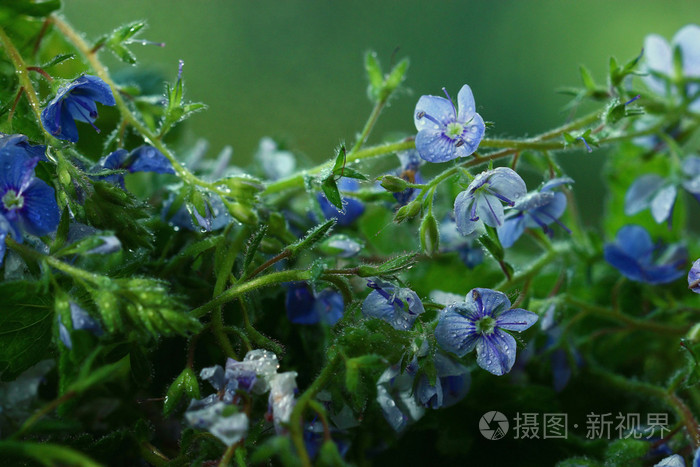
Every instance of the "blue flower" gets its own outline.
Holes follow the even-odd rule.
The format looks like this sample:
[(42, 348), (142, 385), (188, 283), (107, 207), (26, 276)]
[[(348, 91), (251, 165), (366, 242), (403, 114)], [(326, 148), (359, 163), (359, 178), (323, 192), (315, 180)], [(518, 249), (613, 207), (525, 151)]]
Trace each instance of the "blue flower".
[(39, 236), (47, 235), (57, 229), (60, 218), (60, 212), (55, 198), (54, 189), (40, 179), (35, 177), (34, 170), (40, 158), (21, 144), (5, 144), (0, 147), (0, 236), (2, 240), (0, 250), (0, 262), (2, 262), (5, 236), (9, 234), (18, 241), (22, 240), (23, 233)]
[[(355, 198), (347, 196), (342, 196), (343, 211), (339, 211), (336, 207), (327, 200), (324, 194), (318, 193), (317, 198), (321, 209), (326, 219), (337, 219), (337, 225), (342, 226), (347, 226), (351, 224), (360, 216), (364, 213), (365, 208), (363, 203), (359, 200)], [(356, 179), (346, 178), (342, 178), (338, 183), (338, 189), (342, 191), (357, 191), (359, 188), (359, 183)]]
[(177, 230), (183, 228), (193, 231), (209, 232), (219, 230), (231, 223), (232, 219), (224, 203), (219, 196), (210, 192), (203, 192), (202, 196), (204, 200), (204, 215), (200, 214), (196, 207), (191, 203), (183, 203), (174, 214), (170, 212), (172, 205), (176, 198), (176, 194), (172, 194), (164, 204), (162, 212), (162, 217)]
[(441, 313), (435, 331), (437, 342), (443, 349), (461, 357), (476, 348), (478, 365), (495, 375), (502, 375), (510, 371), (515, 361), (516, 351), (516, 340), (504, 330), (521, 332), (534, 324), (538, 318), (536, 314), (520, 308), (510, 309), (511, 303), (504, 293), (488, 289), (475, 288), (468, 293), (465, 302), (448, 305)]
[(417, 316), (425, 311), (422, 302), (416, 293), (412, 290), (408, 288), (400, 288), (384, 282), (376, 280), (368, 280), (368, 286), (374, 290), (367, 296), (362, 305), (362, 312), (365, 317), (382, 319), (388, 322), (397, 330), (408, 330), (412, 327)]
[(693, 264), (688, 274), (688, 279), (689, 289), (696, 293), (700, 293), (700, 258), (693, 263)]
[(99, 129), (93, 123), (98, 117), (96, 102), (106, 105), (115, 106), (116, 102), (109, 86), (98, 77), (87, 75), (82, 75), (69, 83), (60, 87), (55, 96), (48, 104), (42, 112), (41, 117), (42, 123), (45, 129), (57, 138), (74, 142), (78, 142), (78, 131), (74, 120), (90, 123), (98, 133)]
[[(417, 184), (422, 184), (424, 180), (418, 168), (425, 162), (420, 157), (417, 151), (413, 150), (398, 152), (397, 155), (401, 162), (401, 168), (397, 171), (396, 175), (410, 183)], [(416, 198), (419, 190), (415, 188), (406, 188), (404, 191), (392, 193), (394, 197), (401, 206), (405, 205)]]
[[(700, 29), (697, 25), (691, 24), (683, 27), (675, 34), (670, 44), (662, 37), (655, 34), (649, 35), (645, 38), (644, 49), (646, 70), (649, 74), (643, 78), (649, 89), (659, 95), (665, 96), (669, 94), (675, 98), (679, 93), (673, 82), (678, 78), (700, 78)], [(686, 94), (691, 97), (691, 104), (688, 109), (696, 112), (700, 110), (700, 101), (697, 97), (700, 90), (700, 83), (688, 83), (685, 90)], [(673, 55), (676, 48), (680, 49), (682, 65), (682, 77), (676, 77), (674, 68)]]
[(455, 107), (447, 91), (443, 88), (446, 98), (427, 95), (420, 98), (416, 106), (414, 114), (414, 122), (418, 131), (415, 142), (417, 150), (422, 158), (430, 162), (445, 162), (460, 157), (466, 157), (475, 152), (484, 135), (485, 127), (483, 119), (475, 110), (475, 104), (473, 95), (469, 86), (465, 84), (458, 93), (458, 100), (459, 112)]
[(377, 393), (376, 399), (382, 410), (383, 416), (395, 431), (399, 432), (403, 430), (410, 424), (418, 420), (423, 416), (425, 409), (417, 400), (413, 392), (415, 380), (415, 371), (406, 371), (402, 373), (398, 364), (391, 367), (387, 368), (378, 380), (376, 385)]
[(278, 180), (293, 174), (296, 166), (296, 161), (294, 156), (290, 151), (280, 150), (277, 144), (272, 138), (265, 137), (260, 140), (259, 146), (254, 158), (259, 164), (266, 177), (271, 180)]
[(619, 272), (630, 280), (652, 284), (659, 284), (671, 282), (684, 275), (683, 265), (687, 262), (687, 251), (684, 246), (677, 244), (672, 245), (668, 248), (664, 248), (659, 244), (653, 244), (650, 235), (643, 227), (636, 225), (627, 225), (619, 230), (616, 236), (615, 242), (606, 244), (604, 248), (604, 255), (607, 262), (616, 268)]
[(518, 199), (526, 194), (526, 186), (521, 177), (512, 169), (504, 167), (500, 167), (483, 172), (476, 176), (469, 186), (467, 190), (462, 192), (456, 197), (454, 205), (454, 215), (458, 231), (465, 236), (475, 231), (480, 220), (485, 224), (494, 227), (500, 227), (504, 220), (504, 211), (501, 201), (513, 206)]
[(548, 180), (538, 191), (530, 193), (518, 199), (513, 206), (512, 210), (506, 215), (504, 223), (498, 230), (498, 235), (503, 247), (510, 248), (522, 234), (526, 228), (540, 228), (551, 237), (554, 233), (548, 226), (555, 222), (568, 232), (570, 232), (559, 220), (566, 208), (567, 199), (564, 193), (550, 191), (555, 187), (565, 184), (573, 183), (573, 179), (565, 177)]
[[(142, 145), (129, 152), (123, 149), (119, 149), (102, 158), (91, 171), (96, 172), (104, 169), (113, 170), (123, 169), (130, 173), (141, 172), (151, 172), (165, 174), (176, 174), (169, 160), (158, 150), (152, 146)], [(96, 177), (96, 178), (118, 184), (125, 189), (124, 174), (114, 174)]]
[(326, 289), (317, 294), (313, 292), (308, 284), (304, 282), (289, 284), (286, 299), (287, 316), (292, 323), (301, 324), (315, 324), (322, 322), (331, 326), (338, 322), (343, 315), (344, 311), (344, 304), (342, 296), (337, 292), (331, 289)]
[(452, 406), (464, 398), (469, 389), (471, 380), (468, 368), (449, 357), (438, 352), (433, 359), (437, 377), (434, 385), (430, 384), (428, 377), (424, 374), (421, 375), (415, 388), (415, 394), (419, 403), (425, 407), (433, 409), (444, 408)]

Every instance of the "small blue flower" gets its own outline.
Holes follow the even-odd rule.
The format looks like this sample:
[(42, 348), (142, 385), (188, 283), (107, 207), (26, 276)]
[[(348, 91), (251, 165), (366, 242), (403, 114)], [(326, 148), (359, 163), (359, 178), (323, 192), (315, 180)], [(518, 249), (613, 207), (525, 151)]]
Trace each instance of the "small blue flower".
[(408, 288), (400, 288), (384, 282), (376, 280), (368, 280), (368, 286), (374, 290), (367, 296), (362, 305), (362, 312), (365, 317), (382, 319), (388, 322), (397, 330), (409, 330), (413, 325), (416, 318), (425, 311), (422, 302), (416, 293), (412, 290)]
[(623, 275), (633, 281), (654, 284), (670, 283), (684, 275), (683, 265), (687, 262), (687, 251), (685, 247), (679, 244), (672, 245), (665, 249), (659, 244), (655, 245), (652, 241), (650, 235), (643, 227), (636, 225), (627, 225), (619, 230), (616, 236), (615, 242), (606, 244), (604, 248), (604, 254), (606, 261), (617, 269)]
[[(318, 193), (317, 198), (321, 209), (326, 219), (337, 219), (337, 225), (342, 226), (347, 226), (351, 224), (364, 213), (365, 208), (363, 203), (358, 199), (348, 196), (342, 196), (343, 211), (339, 211), (336, 207), (327, 200), (324, 194)], [(337, 185), (339, 190), (348, 192), (357, 191), (359, 188), (359, 183), (356, 179), (346, 178), (341, 178)]]
[[(47, 235), (57, 229), (60, 218), (60, 212), (55, 198), (54, 189), (40, 179), (35, 177), (34, 170), (40, 158), (21, 144), (5, 144), (0, 149), (0, 235), (3, 241), (0, 253), (4, 252), (4, 240), (8, 232), (16, 241), (21, 241), (23, 233), (39, 236)], [(0, 264), (3, 256), (0, 254)]]
[(464, 398), (469, 389), (471, 380), (468, 368), (449, 357), (438, 352), (434, 358), (434, 363), (437, 377), (434, 385), (431, 385), (427, 376), (423, 374), (419, 379), (415, 390), (415, 394), (419, 403), (425, 407), (433, 409), (444, 408), (452, 406)]
[(254, 158), (260, 165), (264, 174), (271, 180), (278, 180), (293, 174), (296, 167), (296, 161), (294, 156), (290, 151), (280, 150), (277, 144), (272, 138), (265, 137), (260, 140), (259, 146)]
[(57, 138), (74, 142), (78, 142), (78, 132), (75, 120), (90, 123), (99, 134), (99, 130), (93, 123), (98, 117), (96, 102), (113, 107), (116, 103), (109, 85), (96, 76), (82, 75), (69, 83), (59, 88), (56, 95), (43, 110), (41, 116), (42, 123), (45, 129)]
[[(84, 330), (88, 331), (98, 337), (102, 335), (103, 331), (98, 322), (77, 304), (71, 301), (69, 304), (70, 310), (70, 318), (73, 331)], [(72, 341), (69, 329), (68, 329), (59, 316), (58, 315), (59, 335), (62, 342), (68, 349), (72, 349)]]
[(550, 191), (555, 187), (565, 184), (573, 183), (573, 179), (566, 177), (551, 179), (542, 186), (539, 191), (532, 192), (518, 199), (513, 206), (512, 210), (506, 215), (504, 223), (498, 230), (498, 235), (503, 247), (510, 248), (524, 232), (526, 228), (540, 228), (551, 237), (554, 233), (548, 226), (553, 223), (557, 223), (568, 232), (571, 232), (559, 220), (566, 208), (567, 199), (564, 193)]
[(428, 95), (422, 96), (417, 103), (414, 114), (414, 122), (418, 131), (415, 142), (416, 148), (423, 159), (430, 162), (445, 162), (460, 157), (467, 157), (475, 152), (483, 137), (485, 129), (483, 118), (475, 111), (475, 104), (473, 95), (469, 86), (465, 84), (458, 93), (458, 111), (444, 87), (443, 91), (448, 98), (439, 97)]
[[(169, 160), (158, 150), (152, 146), (142, 145), (129, 152), (123, 149), (119, 149), (102, 158), (91, 171), (96, 172), (104, 169), (113, 170), (117, 170), (121, 169), (126, 170), (130, 173), (141, 172), (151, 172), (165, 174), (176, 174)], [(117, 184), (125, 188), (124, 176), (121, 174), (98, 176), (97, 178)]]
[(395, 431), (399, 432), (403, 430), (412, 423), (420, 419), (425, 414), (425, 407), (419, 403), (413, 392), (415, 380), (415, 371), (406, 371), (402, 373), (398, 364), (386, 369), (382, 374), (376, 384), (377, 394), (376, 399), (382, 410), (383, 416)]
[(472, 269), (482, 263), (484, 259), (484, 254), (482, 249), (477, 242), (477, 235), (473, 232), (467, 236), (463, 236), (458, 232), (456, 224), (450, 217), (441, 222), (439, 227), (440, 239), (440, 252), (456, 252), (462, 261), (468, 268)]
[[(417, 184), (422, 184), (424, 181), (419, 169), (424, 162), (420, 157), (417, 151), (413, 150), (398, 152), (398, 157), (401, 162), (401, 168), (396, 172), (396, 176), (400, 177), (410, 183)], [(394, 197), (401, 206), (405, 205), (416, 198), (419, 190), (415, 188), (407, 188), (400, 192), (393, 193)]]
[(181, 228), (193, 231), (208, 232), (219, 230), (231, 223), (232, 219), (221, 198), (217, 195), (210, 192), (206, 192), (201, 195), (205, 202), (204, 206), (205, 214), (201, 215), (197, 209), (190, 203), (183, 203), (180, 207), (174, 214), (170, 213), (171, 207), (176, 198), (174, 192), (164, 204), (162, 211), (162, 218), (177, 230)]
[(501, 227), (504, 221), (504, 211), (501, 201), (513, 206), (518, 199), (526, 194), (526, 186), (521, 177), (512, 169), (504, 167), (500, 167), (480, 173), (470, 184), (467, 190), (462, 192), (456, 197), (454, 205), (454, 215), (458, 231), (463, 235), (468, 235), (476, 230), (480, 220), (485, 224), (494, 227)]
[(696, 293), (700, 293), (700, 258), (693, 263), (693, 264), (688, 274), (688, 279), (689, 289)]
[[(644, 53), (646, 68), (649, 74), (644, 77), (644, 81), (653, 92), (662, 96), (670, 95), (675, 98), (679, 93), (673, 83), (675, 78), (681, 78), (675, 76), (673, 59), (674, 49), (680, 49), (682, 64), (682, 76), (688, 78), (700, 78), (700, 27), (691, 23), (683, 27), (675, 34), (670, 44), (662, 37), (655, 34), (649, 35), (645, 38)], [(687, 95), (691, 97), (692, 102), (689, 108), (694, 112), (700, 111), (700, 99), (697, 99), (700, 88), (699, 83), (688, 83), (685, 90)]]
[(504, 330), (521, 332), (527, 329), (537, 321), (538, 317), (535, 313), (522, 309), (510, 309), (511, 303), (504, 293), (488, 289), (475, 288), (468, 293), (465, 302), (448, 305), (441, 313), (435, 331), (437, 342), (443, 349), (461, 357), (476, 348), (478, 365), (495, 375), (502, 375), (510, 371), (515, 361), (516, 351), (516, 343), (514, 338)]
[(322, 322), (331, 326), (338, 322), (342, 318), (344, 311), (344, 304), (342, 296), (337, 292), (331, 289), (326, 289), (317, 294), (313, 292), (308, 284), (304, 282), (289, 284), (286, 299), (287, 316), (292, 323), (301, 324), (315, 324)]

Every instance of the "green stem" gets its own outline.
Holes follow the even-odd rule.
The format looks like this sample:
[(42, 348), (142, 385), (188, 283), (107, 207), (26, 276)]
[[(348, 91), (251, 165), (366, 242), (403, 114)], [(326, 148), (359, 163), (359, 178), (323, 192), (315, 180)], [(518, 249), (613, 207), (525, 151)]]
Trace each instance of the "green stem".
[(682, 336), (687, 333), (689, 326), (675, 326), (634, 318), (616, 310), (592, 304), (566, 294), (563, 301), (571, 306), (580, 309), (585, 313), (606, 319), (615, 321), (636, 329), (675, 336)]
[(309, 280), (312, 276), (311, 271), (305, 270), (289, 270), (269, 274), (255, 278), (247, 282), (234, 285), (228, 289), (211, 301), (191, 311), (190, 315), (196, 318), (200, 318), (219, 306), (234, 300), (244, 294), (262, 287), (270, 286), (285, 282)]
[(355, 154), (362, 146), (366, 141), (382, 110), (386, 103), (386, 98), (377, 102), (372, 111), (364, 127), (360, 136), (355, 144), (352, 148), (348, 153), (348, 156)]
[(537, 260), (531, 264), (528, 268), (517, 274), (513, 275), (513, 277), (498, 284), (495, 289), (503, 291), (511, 288), (516, 284), (522, 281), (530, 279), (539, 273), (541, 269), (550, 264), (556, 257), (568, 252), (569, 248), (568, 244), (555, 244)]
[(231, 461), (236, 450), (240, 443), (237, 443), (232, 445), (227, 448), (218, 465), (218, 467), (226, 467), (230, 465)]
[(335, 353), (334, 349), (330, 348), (326, 354), (334, 355), (315, 380), (298, 399), (290, 417), (289, 428), (291, 437), (303, 466), (312, 466), (306, 450), (303, 438), (303, 428), (302, 417), (305, 410), (309, 405), (314, 397), (325, 385), (333, 375), (342, 359), (340, 353)]

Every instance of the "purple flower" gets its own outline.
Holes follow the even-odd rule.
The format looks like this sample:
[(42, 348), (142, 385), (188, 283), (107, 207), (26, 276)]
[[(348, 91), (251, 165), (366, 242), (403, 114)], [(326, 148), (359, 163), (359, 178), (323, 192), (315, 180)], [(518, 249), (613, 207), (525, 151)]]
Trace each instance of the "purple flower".
[[(326, 219), (337, 219), (338, 226), (347, 226), (353, 223), (358, 217), (362, 215), (365, 209), (363, 204), (360, 200), (347, 196), (342, 197), (343, 210), (339, 211), (336, 207), (327, 200), (324, 194), (318, 193), (317, 198), (321, 209)], [(344, 191), (357, 191), (359, 188), (359, 183), (356, 179), (346, 178), (341, 178), (337, 185), (339, 190)]]
[(475, 110), (475, 104), (473, 95), (469, 86), (465, 84), (458, 93), (458, 111), (444, 87), (445, 98), (427, 95), (420, 98), (416, 106), (414, 114), (414, 122), (418, 131), (415, 142), (416, 148), (423, 159), (430, 162), (445, 162), (460, 157), (466, 157), (475, 152), (484, 135), (485, 127), (483, 119)]
[[(674, 68), (673, 57), (674, 49), (678, 48), (681, 54), (682, 68), (682, 77), (691, 78), (700, 78), (700, 27), (691, 23), (683, 27), (675, 34), (670, 44), (662, 37), (655, 34), (649, 35), (645, 38), (644, 49), (646, 68), (649, 73), (644, 79), (648, 87), (658, 95), (665, 96), (669, 94), (674, 97), (679, 94), (673, 83), (676, 78)], [(688, 83), (685, 90), (686, 94), (691, 97), (692, 104), (688, 107), (695, 112), (700, 111), (700, 102), (697, 98), (700, 87), (699, 83)]]
[(693, 264), (688, 274), (688, 279), (689, 289), (696, 293), (700, 293), (700, 258), (693, 263)]
[(370, 318), (377, 318), (385, 320), (398, 330), (408, 330), (412, 327), (417, 316), (425, 311), (422, 302), (416, 293), (412, 290), (408, 288), (400, 288), (384, 282), (376, 280), (368, 280), (368, 286), (374, 290), (367, 296), (362, 305), (362, 311), (364, 316)]
[(454, 215), (458, 231), (465, 236), (475, 231), (480, 220), (485, 224), (494, 227), (500, 227), (504, 221), (504, 211), (501, 201), (511, 206), (515, 205), (516, 200), (526, 194), (526, 186), (521, 177), (512, 169), (504, 167), (500, 167), (478, 174), (470, 184), (467, 190), (462, 192), (456, 197), (454, 205)]
[[(123, 169), (130, 173), (141, 172), (148, 172), (176, 174), (169, 160), (158, 150), (152, 146), (142, 145), (129, 152), (123, 149), (119, 149), (102, 158), (93, 169), (93, 173), (104, 169), (113, 170)], [(100, 176), (97, 178), (118, 184), (123, 188), (125, 187), (123, 174), (115, 174), (113, 175)]]
[(567, 198), (563, 193), (550, 191), (555, 187), (565, 184), (573, 183), (573, 179), (566, 177), (550, 179), (538, 191), (529, 193), (518, 199), (505, 217), (504, 223), (498, 230), (499, 239), (503, 247), (507, 248), (511, 247), (523, 233), (526, 228), (540, 228), (551, 237), (554, 233), (548, 226), (553, 223), (557, 223), (568, 232), (570, 232), (559, 220), (566, 208)]
[(42, 111), (41, 118), (44, 128), (57, 138), (74, 142), (78, 142), (78, 132), (75, 120), (90, 123), (98, 133), (99, 129), (93, 123), (98, 117), (96, 102), (104, 105), (115, 106), (116, 102), (110, 88), (106, 83), (96, 76), (82, 75), (69, 83), (60, 87), (55, 96)]
[(23, 233), (39, 236), (47, 235), (57, 229), (60, 217), (60, 212), (55, 198), (54, 189), (34, 175), (34, 170), (40, 158), (21, 144), (5, 144), (0, 146), (0, 240), (0, 263), (4, 253), (4, 240), (8, 233), (18, 241), (22, 240)]
[(331, 289), (326, 289), (317, 294), (313, 292), (308, 284), (304, 282), (289, 285), (286, 300), (287, 316), (292, 323), (301, 324), (315, 324), (322, 322), (331, 326), (338, 322), (343, 315), (344, 309), (344, 304), (342, 296), (337, 292)]
[(538, 315), (523, 309), (510, 309), (511, 303), (504, 293), (488, 289), (475, 288), (468, 293), (465, 302), (448, 305), (441, 313), (435, 330), (435, 334), (438, 344), (445, 350), (453, 353), (460, 357), (476, 348), (478, 365), (495, 375), (502, 375), (510, 371), (515, 361), (516, 351), (516, 340), (504, 330), (523, 332), (538, 320)]
[(687, 249), (678, 243), (665, 248), (660, 244), (653, 244), (649, 234), (643, 227), (636, 225), (627, 225), (619, 230), (616, 236), (615, 242), (606, 244), (604, 248), (604, 254), (606, 261), (617, 269), (623, 275), (633, 281), (654, 284), (659, 284), (671, 282), (681, 277), (684, 273), (683, 266), (687, 260)]

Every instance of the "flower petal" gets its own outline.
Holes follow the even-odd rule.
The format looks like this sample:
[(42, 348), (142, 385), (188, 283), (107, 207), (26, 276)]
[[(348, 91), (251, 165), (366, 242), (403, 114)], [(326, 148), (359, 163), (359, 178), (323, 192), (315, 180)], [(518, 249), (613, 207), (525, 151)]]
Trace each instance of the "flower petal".
[(478, 221), (471, 221), (471, 211), (475, 200), (474, 196), (467, 191), (463, 191), (457, 195), (454, 205), (454, 212), (455, 222), (457, 230), (461, 235), (466, 236), (474, 232), (478, 224)]
[(455, 310), (461, 306), (458, 304), (453, 304), (447, 306), (440, 315), (438, 323), (435, 329), (436, 340), (440, 347), (446, 351), (451, 352), (460, 357), (473, 350), (477, 343), (481, 338), (481, 334), (476, 333), (475, 327), (472, 321)]
[(642, 281), (644, 276), (640, 265), (635, 258), (631, 256), (624, 251), (616, 244), (609, 244), (604, 246), (604, 257), (607, 262), (618, 270), (621, 274), (630, 279), (636, 281)]
[(458, 107), (458, 111), (457, 120), (462, 123), (465, 123), (471, 119), (476, 115), (475, 102), (471, 88), (466, 83), (460, 90), (457, 97)]
[(626, 225), (620, 229), (616, 235), (616, 243), (621, 250), (626, 254), (642, 262), (650, 260), (651, 253), (654, 249), (654, 245), (647, 230), (640, 226), (636, 225)]
[(665, 38), (656, 34), (652, 34), (647, 36), (646, 37), (644, 43), (644, 58), (648, 68), (658, 73), (670, 76), (672, 72), (672, 50)]
[(516, 351), (516, 343), (514, 338), (509, 334), (496, 329), (493, 334), (486, 336), (479, 341), (476, 347), (477, 351), (477, 364), (484, 369), (495, 375), (500, 376), (510, 371), (515, 361)]
[(658, 224), (666, 220), (671, 216), (677, 193), (676, 186), (669, 184), (658, 191), (651, 201), (651, 213)]
[(651, 200), (659, 189), (661, 188), (665, 181), (661, 176), (654, 174), (650, 174), (641, 176), (634, 181), (626, 193), (625, 198), (625, 214), (631, 216), (649, 207)]
[(497, 327), (502, 329), (521, 332), (527, 329), (531, 326), (538, 320), (539, 316), (535, 313), (519, 308), (516, 308), (507, 310), (497, 317)]
[(143, 145), (131, 151), (130, 160), (127, 167), (128, 171), (132, 173), (137, 172), (149, 172), (175, 174), (175, 172), (169, 160), (157, 149), (151, 146)]
[(497, 317), (502, 313), (510, 308), (511, 303), (507, 296), (503, 293), (495, 290), (483, 288), (474, 288), (466, 295), (465, 306), (470, 310), (474, 310), (476, 319), (486, 316)]
[[(416, 106), (414, 114), (414, 122), (416, 127), (419, 132), (426, 129), (436, 130), (447, 125), (450, 122), (455, 121), (456, 117), (454, 110), (453, 104), (445, 98), (429, 95), (423, 95), (419, 100)], [(423, 114), (427, 115), (437, 121), (437, 124), (424, 116), (419, 118), (418, 116)]]
[(495, 228), (499, 227), (503, 224), (504, 216), (504, 210), (500, 200), (496, 196), (486, 193), (480, 193), (476, 195), (476, 208), (478, 216), (485, 224)]
[(439, 163), (448, 161), (459, 157), (457, 152), (456, 141), (446, 136), (442, 129), (437, 129), (427, 128), (418, 132), (415, 141), (416, 147), (421, 157), (428, 162)]
[(112, 106), (117, 105), (112, 91), (108, 84), (98, 77), (90, 75), (82, 75), (73, 81), (69, 90), (71, 95), (84, 96), (90, 99), (105, 105)]
[(457, 151), (458, 157), (466, 157), (474, 153), (477, 149), (484, 135), (485, 129), (485, 124), (482, 118), (479, 114), (475, 114), (465, 126), (464, 130), (461, 136), (463, 143), (462, 145), (457, 147)]
[(38, 178), (34, 178), (30, 184), (23, 192), (24, 201), (24, 205), (20, 212), (23, 230), (32, 235), (41, 236), (49, 234), (57, 229), (60, 219), (60, 211), (56, 202), (54, 189)]
[(524, 181), (516, 172), (509, 168), (505, 167), (498, 167), (488, 172), (488, 181), (491, 191), (496, 192), (512, 201), (514, 201), (523, 196), (528, 192)]
[(672, 47), (679, 46), (681, 50), (682, 57), (683, 73), (686, 77), (700, 77), (700, 27), (694, 24), (689, 24), (680, 29), (674, 36), (672, 40)]

